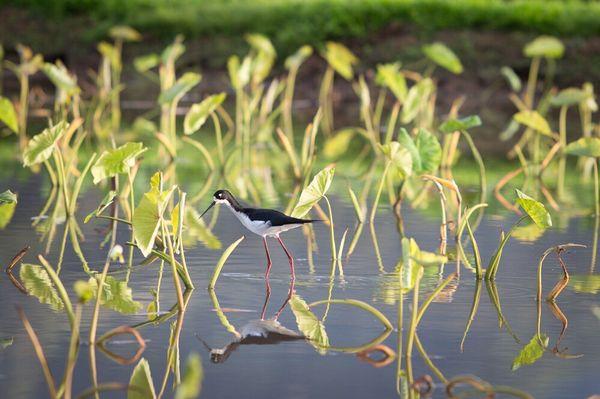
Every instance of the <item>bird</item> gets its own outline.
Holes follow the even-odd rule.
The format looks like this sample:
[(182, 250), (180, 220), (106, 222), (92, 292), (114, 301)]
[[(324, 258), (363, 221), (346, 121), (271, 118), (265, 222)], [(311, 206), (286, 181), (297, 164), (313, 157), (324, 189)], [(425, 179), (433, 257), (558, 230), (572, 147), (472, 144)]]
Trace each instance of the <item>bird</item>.
[(280, 237), (280, 234), (286, 231), (300, 227), (305, 224), (312, 223), (320, 220), (296, 218), (285, 214), (277, 210), (243, 207), (230, 191), (223, 189), (219, 189), (213, 195), (213, 200), (206, 210), (202, 213), (200, 217), (207, 213), (215, 204), (224, 204), (248, 230), (262, 237), (267, 259), (267, 266), (264, 278), (268, 280), (272, 263), (267, 242), (267, 237), (273, 237), (278, 240), (286, 255), (289, 261), (291, 272), (291, 279), (295, 279), (294, 261), (292, 256)]

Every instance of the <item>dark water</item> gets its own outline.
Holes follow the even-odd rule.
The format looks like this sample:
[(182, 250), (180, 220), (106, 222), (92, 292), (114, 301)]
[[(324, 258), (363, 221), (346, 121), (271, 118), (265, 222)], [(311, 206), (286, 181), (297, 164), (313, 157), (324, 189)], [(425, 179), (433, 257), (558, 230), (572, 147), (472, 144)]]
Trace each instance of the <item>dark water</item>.
[[(461, 353), (460, 344), (476, 287), (473, 274), (464, 268), (457, 288), (432, 304), (417, 331), (430, 358), (447, 379), (470, 373), (494, 385), (506, 385), (526, 391), (538, 398), (581, 398), (600, 393), (599, 369), (600, 359), (600, 321), (592, 311), (600, 305), (598, 294), (577, 292), (571, 285), (556, 302), (568, 320), (568, 328), (559, 346), (569, 354), (584, 354), (577, 359), (565, 359), (551, 353), (562, 327), (546, 303), (542, 303), (542, 332), (549, 336), (549, 347), (540, 360), (511, 372), (512, 361), (536, 333), (536, 270), (539, 257), (549, 246), (572, 241), (589, 245), (563, 256), (572, 275), (588, 275), (591, 265), (594, 219), (587, 216), (564, 221), (534, 242), (512, 240), (505, 250), (496, 284), (505, 319), (509, 322), (516, 339), (499, 323), (497, 313), (483, 285), (480, 306)], [(204, 367), (203, 398), (231, 398), (398, 397), (396, 386), (397, 361), (377, 369), (353, 354), (331, 351), (320, 353), (304, 339), (270, 345), (240, 345), (223, 363), (213, 364), (198, 336), (213, 348), (223, 347), (234, 339), (220, 321), (206, 286), (222, 250), (242, 234), (241, 225), (223, 208), (214, 231), (224, 248), (212, 251), (199, 244), (187, 250), (187, 260), (196, 289), (191, 295), (180, 343), (182, 369), (189, 353), (200, 353)], [(13, 305), (21, 304), (37, 332), (56, 380), (61, 381), (66, 360), (70, 330), (66, 314), (52, 311), (48, 306), (20, 293), (3, 274), (0, 280), (0, 338), (13, 337), (13, 344), (0, 351), (0, 398), (45, 398), (48, 393), (39, 363)], [(380, 310), (396, 326), (398, 306), (390, 275), (401, 256), (400, 235), (388, 204), (383, 204), (374, 225), (381, 255), (381, 266), (375, 253), (369, 224), (365, 225), (354, 254), (343, 262), (344, 277), (334, 277), (333, 298), (363, 300)], [(258, 319), (265, 299), (264, 253), (260, 237), (248, 235), (226, 263), (215, 292), (227, 318), (238, 331), (248, 322)], [(38, 215), (48, 191), (43, 179), (36, 176), (2, 182), (2, 190), (9, 187), (20, 194), (17, 211), (10, 225), (0, 232), (0, 262), (5, 265), (20, 248), (32, 245), (24, 261), (37, 264), (35, 256), (45, 249), (31, 225), (31, 217)], [(305, 237), (300, 230), (285, 233), (285, 242), (296, 258), (296, 293), (309, 302), (327, 298), (330, 281), (329, 231), (323, 224), (315, 227), (319, 251), (314, 254), (314, 268), (309, 264)], [(384, 332), (384, 327), (369, 314), (354, 307), (332, 305), (325, 325), (332, 347), (361, 346)], [(170, 322), (139, 329), (148, 345), (142, 356), (148, 360), (158, 390), (166, 365)], [(403, 210), (406, 235), (414, 237), (422, 248), (432, 251), (438, 246), (439, 218), (405, 206)], [(266, 316), (272, 316), (285, 300), (289, 287), (288, 261), (275, 240), (270, 242), (273, 265), (270, 284), (272, 290)], [(502, 212), (487, 212), (476, 232), (485, 264), (495, 249), (501, 227), (507, 230), (516, 217)], [(129, 280), (135, 299), (146, 307), (152, 299), (151, 291), (156, 285), (159, 264), (136, 267)], [(106, 224), (96, 220), (81, 226), (87, 240), (81, 246), (93, 270), (101, 270), (106, 251), (98, 248), (102, 236), (96, 229)], [(97, 351), (98, 381), (128, 383), (134, 365), (120, 365)], [(347, 200), (332, 196), (338, 241), (345, 227), (349, 227), (349, 241), (355, 226), (354, 212)], [(148, 320), (144, 310), (135, 315), (124, 315), (102, 308), (98, 334), (122, 324), (131, 325)], [(67, 246), (61, 277), (70, 293), (75, 280), (86, 278), (76, 254)], [(74, 379), (75, 394), (91, 386), (88, 345), (82, 344)], [(427, 268), (422, 284), (423, 297), (455, 268), (451, 261), (443, 270)], [(161, 311), (168, 310), (176, 301), (171, 275), (166, 267), (161, 292)], [(561, 273), (556, 257), (550, 256), (545, 266), (544, 289), (547, 294)], [(102, 194), (94, 189), (84, 193), (78, 209), (82, 215), (95, 208)], [(109, 344), (109, 349), (130, 357), (137, 348), (128, 336)], [(438, 380), (414, 348), (412, 360), (414, 378), (427, 374)], [(280, 316), (281, 325), (297, 331), (296, 320), (288, 305)], [(81, 337), (87, 337), (93, 304), (84, 306)], [(382, 343), (397, 351), (397, 331), (393, 331)], [(405, 336), (410, 314), (410, 293), (404, 307)], [(124, 278), (124, 266), (112, 266), (115, 278)], [(118, 241), (123, 244), (129, 239), (129, 232), (121, 229)], [(443, 384), (438, 384), (433, 397), (445, 397)], [(56, 244), (47, 257), (55, 264), (58, 254)], [(101, 397), (125, 397), (123, 391), (105, 394)], [(318, 317), (325, 309), (321, 306), (313, 308)], [(165, 397), (173, 396), (169, 382)], [(62, 225), (55, 240), (60, 244)]]

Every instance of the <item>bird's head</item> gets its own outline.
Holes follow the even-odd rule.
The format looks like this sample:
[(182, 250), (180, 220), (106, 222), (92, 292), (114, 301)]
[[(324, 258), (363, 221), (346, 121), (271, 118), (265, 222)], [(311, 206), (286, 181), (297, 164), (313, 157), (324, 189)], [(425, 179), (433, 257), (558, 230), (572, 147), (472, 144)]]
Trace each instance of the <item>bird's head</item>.
[(202, 217), (206, 213), (216, 204), (225, 204), (231, 206), (237, 206), (237, 201), (229, 191), (224, 189), (221, 189), (216, 191), (213, 195), (213, 200), (209, 207), (199, 216)]

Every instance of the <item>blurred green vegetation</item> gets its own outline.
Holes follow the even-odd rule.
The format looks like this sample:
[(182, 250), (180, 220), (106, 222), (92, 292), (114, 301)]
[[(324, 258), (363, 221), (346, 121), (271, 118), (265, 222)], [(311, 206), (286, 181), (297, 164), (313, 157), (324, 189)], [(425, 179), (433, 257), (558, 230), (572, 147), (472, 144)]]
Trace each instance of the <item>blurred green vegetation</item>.
[(285, 52), (306, 43), (317, 44), (329, 39), (363, 37), (391, 25), (410, 24), (425, 32), (457, 28), (463, 29), (519, 31), (566, 36), (596, 36), (600, 34), (600, 2), (576, 0), (346, 0), (222, 0), (218, 1), (196, 0), (28, 0), (0, 0), (1, 4), (23, 9), (42, 17), (56, 20), (86, 17), (85, 39), (95, 40), (104, 35), (109, 27), (117, 23), (129, 25), (158, 37), (172, 38), (177, 32), (190, 36), (235, 36), (250, 32), (259, 32), (270, 36), (277, 48)]

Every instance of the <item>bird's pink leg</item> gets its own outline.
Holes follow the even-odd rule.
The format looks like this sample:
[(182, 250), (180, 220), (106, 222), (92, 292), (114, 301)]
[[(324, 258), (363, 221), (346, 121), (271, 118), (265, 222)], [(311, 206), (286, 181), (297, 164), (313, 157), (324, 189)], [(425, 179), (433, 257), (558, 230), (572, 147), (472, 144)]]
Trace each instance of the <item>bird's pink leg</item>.
[(279, 236), (277, 236), (277, 238), (280, 244), (284, 250), (288, 258), (290, 265), (291, 273), (291, 277), (293, 281), (295, 278), (295, 274), (293, 257), (287, 249), (283, 242)]
[(266, 237), (263, 237), (263, 242), (266, 253), (267, 261), (267, 266), (265, 274), (265, 279), (269, 280), (269, 275), (272, 264), (268, 247), (266, 239)]
[(293, 277), (290, 282), (290, 286), (289, 289), (288, 294), (284, 302), (281, 306), (279, 310), (277, 312), (273, 320), (277, 320), (284, 309), (289, 302), (294, 292), (295, 279), (294, 281)]
[(267, 307), (271, 293), (271, 289), (270, 286), (269, 281), (267, 278), (265, 282), (266, 284), (265, 300), (261, 311), (261, 320), (265, 320), (265, 315)]

